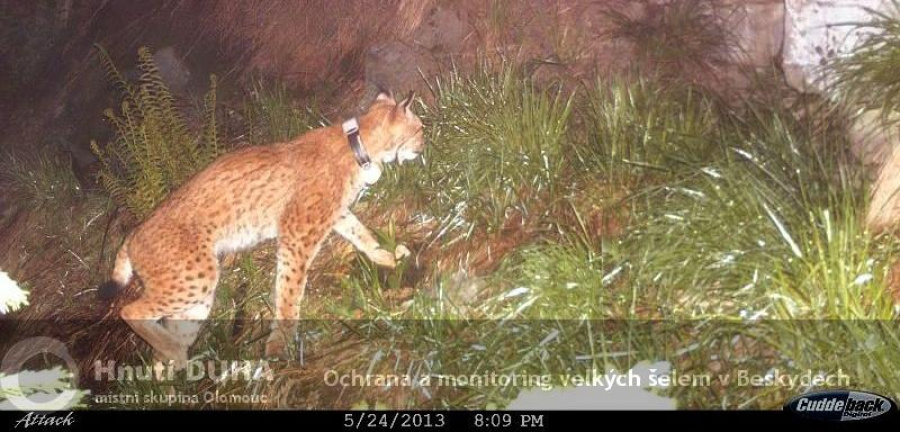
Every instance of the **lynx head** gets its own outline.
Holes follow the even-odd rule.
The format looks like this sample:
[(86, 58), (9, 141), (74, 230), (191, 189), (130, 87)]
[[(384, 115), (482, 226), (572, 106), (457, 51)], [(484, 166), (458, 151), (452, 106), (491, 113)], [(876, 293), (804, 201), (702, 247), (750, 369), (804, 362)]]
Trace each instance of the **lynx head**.
[(372, 122), (374, 141), (366, 143), (374, 161), (388, 163), (396, 161), (400, 163), (417, 158), (424, 150), (424, 141), (423, 124), (417, 115), (411, 110), (416, 94), (412, 92), (405, 98), (398, 103), (389, 92), (380, 92), (364, 117), (363, 123)]

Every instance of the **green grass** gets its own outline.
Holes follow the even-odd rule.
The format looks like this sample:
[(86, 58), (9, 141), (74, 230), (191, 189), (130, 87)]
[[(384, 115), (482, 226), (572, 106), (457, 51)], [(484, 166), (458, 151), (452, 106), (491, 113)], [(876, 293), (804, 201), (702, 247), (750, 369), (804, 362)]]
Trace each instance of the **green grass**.
[[(832, 373), (840, 369), (850, 372), (854, 386), (895, 394), (900, 386), (897, 375), (888, 368), (866, 366), (896, 361), (897, 337), (884, 329), (888, 322), (896, 322), (896, 313), (886, 280), (887, 272), (896, 259), (897, 243), (888, 237), (874, 238), (861, 228), (867, 188), (860, 165), (847, 156), (848, 142), (840, 135), (818, 133), (782, 113), (749, 113), (727, 131), (732, 139), (721, 141), (725, 157), (697, 168), (695, 174), (676, 183), (663, 185), (647, 196), (646, 211), (626, 237), (628, 264), (638, 285), (656, 297), (668, 320), (707, 320), (744, 323), (743, 334), (753, 334), (772, 348), (769, 355), (787, 370)], [(743, 396), (751, 405), (760, 394)], [(770, 390), (784, 397), (783, 388)]]
[[(819, 373), (847, 372), (856, 386), (895, 394), (900, 383), (891, 369), (865, 366), (895, 362), (896, 337), (885, 329), (897, 319), (886, 281), (887, 271), (895, 259), (896, 244), (890, 238), (873, 238), (859, 225), (867, 188), (862, 169), (847, 153), (848, 143), (841, 131), (816, 123), (825, 112), (809, 112), (801, 119), (771, 106), (750, 106), (737, 110), (724, 109), (702, 93), (682, 87), (655, 87), (651, 81), (624, 81), (598, 85), (588, 98), (588, 145), (579, 149), (577, 160), (560, 158), (561, 172), (578, 174), (574, 190), (590, 191), (589, 182), (619, 183), (632, 193), (627, 200), (636, 214), (623, 239), (596, 243), (577, 237), (583, 227), (571, 225), (560, 228), (576, 237), (555, 235), (523, 247), (506, 259), (496, 274), (471, 282), (480, 285), (477, 306), (463, 309), (435, 306), (435, 296), (417, 297), (407, 313), (385, 306), (366, 310), (378, 316), (404, 317), (437, 322), (449, 316), (435, 311), (454, 311), (449, 317), (473, 325), (448, 337), (405, 329), (411, 340), (440, 341), (442, 355), (463, 360), (472, 356), (472, 339), (492, 357), (474, 369), (447, 367), (452, 371), (495, 370), (556, 371), (579, 367), (574, 359), (598, 348), (593, 337), (569, 337), (566, 344), (548, 345), (542, 338), (567, 329), (573, 335), (586, 336), (567, 327), (586, 319), (613, 319), (620, 331), (607, 335), (610, 345), (623, 349), (615, 362), (600, 356), (621, 369), (644, 359), (666, 359), (683, 371), (707, 373), (715, 368), (733, 373), (744, 370), (763, 375), (775, 368), (797, 373), (809, 370)], [(720, 387), (714, 391), (704, 388), (673, 388), (682, 407), (775, 407), (801, 389)], [(469, 388), (442, 403), (475, 407), (502, 404), (517, 393), (515, 389)], [(520, 337), (480, 324), (482, 319), (518, 322), (527, 328)], [(669, 324), (670, 330), (654, 337), (654, 321)], [(431, 292), (454, 287), (454, 283), (445, 276)], [(404, 345), (409, 352), (421, 354), (426, 346)], [(355, 290), (364, 299), (368, 281)], [(445, 153), (432, 159), (456, 159)], [(480, 94), (478, 85), (470, 85), (472, 93)]]
[(614, 77), (608, 80), (597, 80), (585, 96), (584, 119), (587, 143), (572, 148), (583, 166), (582, 170), (605, 184), (631, 187), (649, 177), (677, 176), (681, 172), (694, 166), (701, 160), (716, 156), (718, 149), (710, 136), (717, 133), (718, 116), (714, 100), (700, 90), (687, 85), (663, 84), (659, 79)]
[[(521, 304), (517, 304), (519, 299), (513, 302), (504, 302), (499, 311), (493, 311), (490, 315), (507, 316), (514, 313), (524, 319), (589, 319), (618, 318), (630, 315), (630, 297), (607, 287), (615, 285), (622, 270), (607, 263), (613, 259), (590, 248), (579, 244), (549, 243), (522, 248), (506, 259), (494, 277), (493, 284), (509, 288), (501, 297), (511, 299), (518, 296), (531, 306), (516, 313)], [(515, 305), (513, 309), (506, 310), (510, 305)]]
[(10, 188), (16, 196), (18, 202), (22, 203), (32, 209), (37, 209), (49, 207), (58, 209), (71, 199), (81, 193), (79, 184), (70, 166), (70, 161), (60, 155), (45, 150), (36, 153), (19, 155), (9, 152), (3, 155), (0, 165), (0, 183)]
[(245, 104), (245, 113), (248, 132), (246, 137), (250, 143), (255, 145), (286, 141), (314, 128), (327, 125), (327, 119), (315, 108), (315, 104), (310, 104), (303, 108), (296, 106), (293, 96), (284, 84), (269, 85), (257, 80), (254, 85), (249, 97)]
[(557, 203), (553, 201), (565, 194), (567, 177), (565, 173), (568, 123), (573, 105), (573, 97), (558, 89), (540, 89), (510, 65), (494, 68), (488, 66), (470, 75), (456, 70), (430, 84), (436, 102), (426, 107), (422, 116), (427, 125), (428, 134), (423, 166), (412, 166), (390, 171), (387, 180), (382, 180), (374, 193), (377, 200), (410, 199), (410, 192), (418, 208), (428, 217), (441, 220), (444, 228), (470, 233), (476, 231), (495, 232), (501, 228), (512, 212), (519, 212), (529, 218), (541, 218)]
[[(407, 266), (391, 271), (376, 270), (362, 258), (342, 282), (344, 297), (333, 302), (331, 310), (345, 318), (391, 319), (390, 331), (366, 338), (358, 356), (358, 368), (380, 367), (395, 370), (427, 366), (428, 373), (443, 376), (511, 371), (552, 376), (558, 386), (560, 373), (584, 373), (591, 368), (626, 370), (641, 360), (673, 357), (683, 347), (683, 334), (694, 332), (692, 323), (657, 323), (659, 302), (633, 280), (619, 241), (595, 242), (576, 208), (574, 220), (563, 226), (555, 208), (531, 196), (515, 194), (515, 187), (504, 180), (511, 178), (536, 181), (539, 191), (553, 192), (537, 197), (569, 206), (594, 182), (619, 182), (630, 186), (679, 176), (659, 175), (659, 172), (686, 173), (699, 164), (690, 157), (699, 154), (700, 161), (715, 157), (718, 120), (711, 101), (689, 90), (683, 93), (654, 87), (648, 80), (636, 83), (622, 81), (609, 93), (599, 83), (587, 115), (591, 146), (571, 153), (579, 133), (557, 134), (558, 150), (547, 144), (521, 148), (543, 128), (525, 126), (547, 124), (558, 110), (541, 110), (543, 121), (521, 122), (518, 108), (507, 111), (508, 90), (518, 85), (512, 69), (496, 73), (476, 72), (473, 77), (455, 74), (434, 84), (436, 104), (424, 108), (431, 133), (424, 167), (412, 166), (390, 171), (388, 181), (378, 185), (371, 199), (377, 202), (411, 202), (442, 224), (430, 232), (433, 238), (453, 229), (460, 233), (501, 228), (505, 218), (468, 219), (493, 214), (515, 202), (518, 209), (539, 208), (555, 210), (541, 214), (524, 211), (527, 216), (552, 221), (558, 226), (509, 255), (494, 274), (482, 276), (460, 273), (437, 274), (419, 281), (410, 300), (400, 303), (383, 294), (402, 288)], [(461, 387), (409, 401), (410, 405), (472, 407), (504, 406), (522, 389), (522, 385)], [(510, 148), (522, 155), (545, 155), (546, 163), (537, 165), (521, 162), (511, 170), (503, 157)], [(718, 328), (706, 340), (724, 341), (735, 335)], [(704, 351), (681, 354), (699, 365)], [(492, 146), (490, 155), (481, 152), (480, 142)], [(574, 107), (574, 99), (568, 98), (566, 114)], [(474, 290), (474, 298), (454, 294)], [(384, 353), (400, 353), (397, 358), (386, 359)], [(517, 88), (533, 92), (529, 82)], [(490, 205), (475, 207), (485, 197)], [(696, 95), (685, 102), (680, 95)]]
[[(859, 169), (846, 157), (847, 141), (830, 136), (806, 136), (792, 128), (792, 121), (777, 114), (760, 114), (752, 123), (737, 126), (738, 130), (722, 138), (720, 160), (697, 166), (693, 175), (675, 183), (656, 188), (647, 195), (647, 211), (630, 235), (634, 268), (640, 269), (642, 282), (665, 293), (670, 310), (684, 317), (711, 316), (736, 316), (741, 310), (767, 308), (770, 303), (764, 287), (786, 290), (803, 281), (806, 288), (820, 293), (821, 283), (839, 285), (843, 281), (830, 279), (838, 269), (844, 272), (862, 271), (859, 265), (869, 259), (868, 242), (861, 230), (854, 228), (865, 191)], [(818, 268), (829, 268), (825, 281), (809, 280)], [(841, 278), (855, 279), (859, 274), (841, 274)]]
[[(4, 270), (12, 272), (26, 271), (22, 269), (43, 268), (38, 274), (28, 274), (29, 277), (46, 277), (53, 271), (65, 271), (67, 275), (93, 278), (96, 269), (95, 265), (104, 258), (103, 242), (107, 235), (108, 212), (112, 209), (110, 200), (102, 194), (89, 193), (82, 190), (72, 170), (71, 161), (65, 156), (45, 150), (30, 154), (7, 153), (0, 163), (0, 185), (10, 190), (14, 210), (21, 211), (20, 224), (5, 226), (10, 237), (19, 237), (23, 239), (18, 252), (7, 257)], [(83, 279), (72, 285), (79, 292), (87, 288)], [(72, 298), (66, 298), (66, 304), (70, 303)]]
[[(418, 106), (428, 131), (424, 162), (390, 168), (357, 208), (363, 219), (403, 215), (373, 229), (388, 250), (399, 243), (414, 245), (414, 254), (392, 270), (377, 268), (363, 256), (323, 263), (304, 303), (304, 335), (310, 353), (327, 352), (327, 368), (432, 378), (491, 375), (548, 376), (552, 386), (568, 385), (563, 376), (613, 368), (623, 372), (641, 361), (667, 361), (681, 374), (710, 375), (710, 385), (676, 386), (665, 391), (683, 408), (779, 408), (786, 399), (808, 388), (741, 386), (717, 381), (719, 375), (790, 373), (848, 373), (851, 386), (897, 397), (900, 378), (891, 366), (900, 360), (900, 342), (896, 334), (897, 310), (888, 294), (888, 271), (898, 255), (900, 243), (888, 236), (874, 237), (860, 227), (867, 189), (863, 168), (847, 154), (848, 142), (840, 128), (822, 128), (823, 112), (808, 109), (805, 118), (758, 102), (731, 109), (697, 88), (646, 78), (603, 80), (575, 95), (536, 85), (513, 68), (484, 68), (466, 75), (457, 70), (431, 83), (435, 102)], [(317, 362), (285, 365), (275, 383), (182, 383), (181, 390), (266, 393), (284, 407), (311, 399), (325, 407), (337, 398), (346, 405), (406, 408), (486, 408), (506, 406), (523, 389), (541, 385), (533, 382), (490, 385), (414, 386), (410, 388), (348, 388), (338, 396), (324, 387)], [(222, 281), (214, 317), (194, 352), (203, 359), (259, 358), (266, 330), (251, 321), (266, 310), (272, 259), (247, 256)], [(502, 236), (510, 221), (538, 227), (487, 274), (474, 273), (451, 249), (457, 243), (472, 251), (485, 247), (486, 234)], [(262, 121), (260, 127), (294, 134), (297, 118), (310, 119), (285, 98), (274, 97), (256, 112), (281, 112)], [(591, 221), (598, 209), (584, 202), (628, 209), (622, 235), (594, 232)], [(230, 323), (235, 317), (251, 317), (250, 325), (236, 330)]]
[(900, 10), (900, 2), (893, 0), (884, 12), (868, 10), (872, 18), (866, 22), (846, 24), (867, 35), (849, 56), (836, 58), (827, 65), (828, 75), (832, 81), (828, 83), (846, 103), (855, 108), (868, 109), (880, 109), (885, 117), (895, 115), (900, 108), (900, 80), (895, 72), (900, 65), (900, 21), (895, 13)]

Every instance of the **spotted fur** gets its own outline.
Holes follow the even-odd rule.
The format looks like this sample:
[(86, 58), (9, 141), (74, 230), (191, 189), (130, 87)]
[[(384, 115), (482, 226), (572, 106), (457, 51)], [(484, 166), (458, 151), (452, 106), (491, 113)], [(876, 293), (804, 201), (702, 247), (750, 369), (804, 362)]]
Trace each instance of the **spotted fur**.
[[(395, 266), (395, 253), (382, 249), (373, 235), (350, 211), (350, 206), (364, 186), (361, 170), (349, 147), (340, 125), (313, 130), (289, 142), (244, 148), (224, 155), (172, 193), (148, 218), (129, 235), (117, 255), (111, 283), (104, 290), (125, 286), (136, 273), (143, 285), (142, 297), (122, 308), (121, 317), (153, 348), (159, 360), (174, 360), (180, 368), (186, 364), (187, 354), (211, 308), (220, 274), (219, 257), (223, 253), (248, 249), (266, 240), (275, 239), (277, 244), (277, 269), (271, 298), (274, 314), (271, 333), (266, 343), (266, 354), (273, 357), (285, 354), (286, 340), (299, 316), (299, 303), (303, 296), (309, 267), (327, 235), (333, 231), (345, 238), (377, 264), (388, 267)], [(421, 120), (411, 110), (412, 95), (398, 103), (389, 95), (380, 93), (375, 102), (359, 120), (361, 138), (377, 170), (384, 162), (408, 160), (420, 155), (424, 144)]]

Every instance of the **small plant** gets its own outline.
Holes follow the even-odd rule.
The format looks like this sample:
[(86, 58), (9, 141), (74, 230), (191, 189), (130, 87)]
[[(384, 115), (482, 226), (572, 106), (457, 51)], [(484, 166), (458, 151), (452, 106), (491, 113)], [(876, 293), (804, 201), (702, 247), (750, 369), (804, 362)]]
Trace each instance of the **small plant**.
[(0, 386), (0, 411), (39, 411), (66, 410), (85, 407), (85, 400), (89, 395), (89, 391), (79, 389), (72, 384), (74, 380), (73, 373), (58, 366), (53, 368), (36, 371), (27, 370), (9, 375), (4, 373), (0, 373), (0, 381), (18, 383), (12, 387)]
[[(74, 388), (71, 383), (72, 373), (58, 366), (53, 368), (39, 371), (23, 371), (11, 374), (0, 373), (0, 411), (15, 410), (30, 410), (66, 409), (78, 406), (84, 406), (81, 402), (88, 393)], [(28, 305), (28, 292), (24, 290), (4, 272), (0, 270), (0, 316), (10, 312), (14, 312)]]
[(225, 151), (225, 147), (219, 137), (216, 113), (216, 75), (210, 77), (210, 88), (205, 98), (205, 120), (199, 131), (190, 131), (183, 115), (176, 107), (174, 96), (163, 81), (149, 49), (145, 47), (138, 51), (140, 75), (137, 83), (130, 83), (116, 67), (109, 55), (102, 47), (97, 46), (99, 57), (111, 82), (122, 95), (122, 103), (118, 111), (109, 109), (104, 113), (115, 129), (116, 140), (103, 148), (93, 141), (92, 148), (101, 163), (99, 179), (116, 202), (138, 217), (145, 216), (174, 189)]

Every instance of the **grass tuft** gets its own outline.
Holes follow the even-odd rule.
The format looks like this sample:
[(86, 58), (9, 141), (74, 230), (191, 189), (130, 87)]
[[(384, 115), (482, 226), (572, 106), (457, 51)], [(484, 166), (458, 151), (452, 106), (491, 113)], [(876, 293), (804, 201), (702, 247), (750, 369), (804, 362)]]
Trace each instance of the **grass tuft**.
[(0, 184), (9, 187), (15, 195), (18, 201), (33, 210), (38, 209), (57, 209), (63, 207), (74, 197), (80, 194), (80, 186), (71, 168), (70, 161), (48, 151), (44, 150), (36, 153), (22, 155), (9, 152), (5, 154), (0, 162)]
[(640, 67), (647, 68), (644, 72), (656, 72), (667, 78), (679, 78), (691, 82), (707, 77), (717, 68), (724, 66), (732, 60), (736, 45), (736, 37), (728, 28), (726, 11), (716, 10), (717, 6), (709, 2), (701, 0), (682, 0), (660, 4), (644, 3), (639, 11), (626, 12), (617, 7), (607, 8), (604, 13), (612, 24), (611, 29), (605, 33), (607, 37), (628, 42), (632, 45)]
[(607, 80), (599, 80), (590, 88), (586, 98), (585, 117), (587, 145), (572, 147), (585, 171), (609, 185), (632, 187), (649, 177), (663, 178), (675, 175), (694, 166), (701, 160), (716, 156), (718, 149), (709, 135), (716, 133), (718, 116), (713, 99), (700, 90), (684, 85), (664, 84), (656, 79), (641, 78), (631, 79), (618, 77)]
[(862, 41), (850, 55), (836, 58), (827, 66), (833, 74), (828, 74), (833, 80), (831, 84), (848, 104), (865, 110), (878, 109), (886, 116), (895, 115), (900, 109), (900, 77), (895, 73), (900, 64), (900, 2), (892, 0), (887, 10), (882, 12), (866, 8), (872, 18), (866, 22), (849, 24), (857, 31), (864, 35)]
[(559, 89), (542, 90), (511, 66), (506, 64), (497, 68), (487, 66), (469, 75), (456, 70), (430, 84), (436, 101), (423, 115), (429, 133), (423, 167), (402, 168), (391, 173), (376, 192), (382, 200), (398, 192), (415, 193), (414, 198), (426, 215), (442, 221), (442, 230), (460, 230), (469, 234), (479, 230), (490, 233), (500, 231), (514, 213), (538, 219), (556, 204), (552, 201), (562, 195), (566, 186), (566, 167), (567, 130), (574, 99)]
[(314, 104), (307, 105), (304, 109), (297, 107), (291, 93), (284, 84), (267, 85), (258, 80), (254, 85), (249, 99), (245, 104), (245, 111), (248, 127), (248, 143), (255, 145), (282, 142), (292, 139), (314, 128), (327, 125), (328, 121), (316, 108)]

